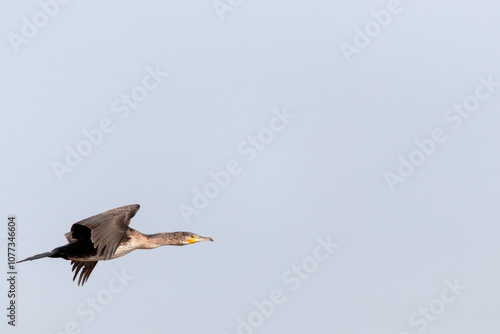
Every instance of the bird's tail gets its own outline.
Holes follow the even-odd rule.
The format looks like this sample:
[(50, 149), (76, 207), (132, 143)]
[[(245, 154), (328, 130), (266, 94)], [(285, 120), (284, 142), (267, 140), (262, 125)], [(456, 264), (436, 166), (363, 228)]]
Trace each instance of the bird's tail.
[(46, 257), (50, 257), (54, 255), (56, 253), (52, 251), (48, 252), (47, 252), (35, 255), (31, 257), (29, 257), (23, 260), (15, 262), (17, 263), (21, 263), (21, 262), (34, 260)]

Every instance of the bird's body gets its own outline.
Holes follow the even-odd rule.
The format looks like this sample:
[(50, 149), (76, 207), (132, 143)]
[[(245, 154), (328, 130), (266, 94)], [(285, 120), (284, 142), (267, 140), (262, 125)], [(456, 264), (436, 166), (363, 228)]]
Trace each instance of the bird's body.
[(68, 260), (77, 261), (99, 261), (115, 259), (125, 255), (137, 249), (146, 249), (143, 242), (145, 238), (143, 234), (131, 228), (130, 227), (125, 236), (109, 259), (106, 259), (103, 254), (98, 255), (97, 250), (92, 242), (87, 242), (72, 244), (71, 246), (65, 245), (63, 249), (68, 252), (64, 258)]
[(73, 281), (81, 270), (78, 284), (84, 285), (98, 261), (114, 259), (125, 255), (137, 249), (150, 249), (166, 245), (174, 245), (179, 246), (204, 241), (213, 241), (212, 238), (201, 237), (195, 234), (188, 232), (159, 233), (150, 235), (144, 234), (128, 226), (131, 219), (139, 209), (139, 205), (135, 204), (121, 207), (107, 211), (80, 221), (72, 225), (71, 231), (65, 234), (68, 243), (49, 252), (39, 254), (18, 262), (22, 262), (46, 257), (70, 259), (75, 273)]

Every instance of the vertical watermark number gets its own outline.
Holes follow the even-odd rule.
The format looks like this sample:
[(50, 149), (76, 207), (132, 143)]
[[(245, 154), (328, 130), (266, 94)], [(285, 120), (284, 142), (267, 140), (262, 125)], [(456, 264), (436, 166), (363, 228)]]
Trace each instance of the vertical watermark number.
[(15, 263), (16, 263), (16, 219), (13, 215), (8, 217), (7, 226), (7, 274), (8, 290), (7, 294), (8, 298), (7, 314), (8, 324), (14, 326), (16, 321), (16, 289), (17, 275)]

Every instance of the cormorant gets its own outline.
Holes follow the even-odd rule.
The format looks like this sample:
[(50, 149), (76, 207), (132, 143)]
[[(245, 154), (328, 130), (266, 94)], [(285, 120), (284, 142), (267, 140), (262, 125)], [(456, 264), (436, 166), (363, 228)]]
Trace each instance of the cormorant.
[(137, 249), (150, 249), (166, 245), (181, 246), (203, 241), (214, 241), (209, 237), (202, 237), (190, 232), (159, 233), (150, 235), (144, 234), (129, 227), (130, 220), (140, 208), (138, 203), (117, 208), (98, 214), (75, 223), (71, 226), (71, 231), (65, 234), (68, 243), (51, 251), (32, 256), (17, 263), (48, 257), (71, 260), (72, 268), (74, 272), (73, 282), (81, 270), (77, 285), (84, 285), (98, 261), (114, 259), (127, 254)]

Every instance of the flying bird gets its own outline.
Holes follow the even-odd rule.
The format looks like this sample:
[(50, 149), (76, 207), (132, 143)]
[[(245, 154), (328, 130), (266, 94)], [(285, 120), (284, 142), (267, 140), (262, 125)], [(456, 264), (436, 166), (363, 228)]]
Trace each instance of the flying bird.
[(148, 235), (129, 227), (130, 221), (141, 207), (137, 203), (117, 208), (98, 214), (75, 223), (71, 226), (71, 231), (65, 234), (68, 243), (51, 251), (32, 256), (17, 263), (48, 257), (71, 260), (74, 281), (80, 272), (78, 285), (83, 285), (88, 279), (98, 261), (114, 259), (125, 255), (137, 249), (151, 249), (161, 246), (170, 245), (181, 246), (204, 241), (214, 241), (209, 237), (202, 237), (190, 232), (182, 232), (160, 233)]

